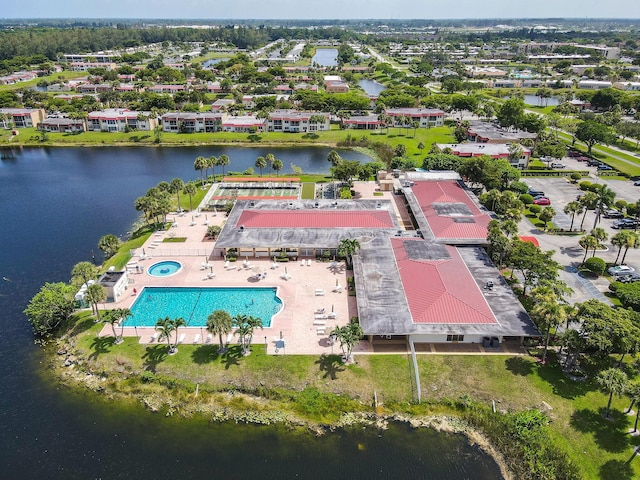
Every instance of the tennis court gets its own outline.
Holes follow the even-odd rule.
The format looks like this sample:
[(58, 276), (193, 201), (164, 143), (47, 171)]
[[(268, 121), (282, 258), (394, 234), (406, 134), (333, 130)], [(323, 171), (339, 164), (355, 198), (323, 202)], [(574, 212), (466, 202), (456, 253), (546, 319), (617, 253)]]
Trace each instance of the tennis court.
[(223, 206), (228, 200), (277, 199), (295, 200), (300, 198), (301, 184), (288, 181), (283, 182), (271, 181), (234, 182), (223, 182), (216, 186), (209, 200), (209, 206), (214, 208)]

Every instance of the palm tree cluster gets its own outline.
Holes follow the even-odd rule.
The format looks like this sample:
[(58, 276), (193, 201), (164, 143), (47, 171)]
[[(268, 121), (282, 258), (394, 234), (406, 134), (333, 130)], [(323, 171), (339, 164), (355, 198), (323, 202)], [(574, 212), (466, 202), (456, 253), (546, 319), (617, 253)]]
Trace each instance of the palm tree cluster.
[(354, 322), (342, 327), (337, 326), (332, 330), (331, 335), (334, 338), (339, 342), (343, 353), (342, 359), (345, 364), (352, 360), (352, 351), (354, 346), (359, 342), (363, 335), (363, 331), (359, 324)]
[[(126, 308), (118, 308), (105, 312), (103, 317), (103, 321), (110, 324), (112, 329), (114, 339), (114, 344), (118, 345), (123, 342), (123, 334), (124, 324), (127, 318), (131, 317), (132, 313), (130, 309)], [(115, 328), (119, 323), (120, 329), (120, 335), (117, 334)]]
[[(177, 346), (179, 338), (178, 335), (178, 329), (183, 326), (187, 325), (186, 321), (181, 317), (173, 319), (167, 316), (158, 320), (155, 326), (155, 330), (159, 332), (159, 341), (165, 340), (167, 341), (168, 351), (169, 355), (173, 355), (178, 352)], [(173, 342), (171, 337), (175, 337)]]
[(154, 223), (159, 223), (161, 217), (162, 223), (166, 223), (166, 216), (172, 209), (171, 192), (172, 186), (167, 182), (160, 182), (157, 186), (149, 189), (144, 196), (138, 197), (135, 201), (135, 210), (143, 212), (147, 224)]

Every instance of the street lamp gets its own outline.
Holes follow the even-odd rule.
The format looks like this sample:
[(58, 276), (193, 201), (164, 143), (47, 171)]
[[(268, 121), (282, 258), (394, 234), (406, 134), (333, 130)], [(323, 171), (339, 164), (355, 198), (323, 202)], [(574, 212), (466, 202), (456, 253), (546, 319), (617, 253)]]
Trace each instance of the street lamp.
[(265, 354), (267, 354), (268, 347), (267, 340), (267, 336), (264, 337), (265, 343)]

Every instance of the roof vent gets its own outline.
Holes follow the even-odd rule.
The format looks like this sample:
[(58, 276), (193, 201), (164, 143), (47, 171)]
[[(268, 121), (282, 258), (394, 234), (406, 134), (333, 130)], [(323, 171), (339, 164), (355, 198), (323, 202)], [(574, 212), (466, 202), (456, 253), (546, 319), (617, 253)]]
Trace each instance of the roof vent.
[(239, 229), (242, 231), (244, 230), (244, 225), (240, 225)]
[(255, 206), (255, 202), (253, 201), (250, 202), (250, 207), (254, 207)]
[(314, 204), (315, 209), (316, 208), (319, 208), (319, 202), (316, 201)]
[(377, 209), (381, 208), (381, 202), (377, 202), (376, 204), (376, 208), (379, 208)]
[(402, 230), (397, 230), (396, 235), (397, 236), (402, 236)]
[(293, 202), (289, 202), (289, 208), (292, 208), (293, 210), (294, 206)]

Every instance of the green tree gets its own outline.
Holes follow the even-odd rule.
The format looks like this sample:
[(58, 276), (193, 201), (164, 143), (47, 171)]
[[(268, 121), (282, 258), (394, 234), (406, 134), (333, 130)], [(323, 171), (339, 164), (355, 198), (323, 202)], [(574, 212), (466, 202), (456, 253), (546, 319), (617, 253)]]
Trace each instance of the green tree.
[(519, 271), (524, 279), (523, 286), (523, 295), (526, 295), (528, 286), (536, 286), (538, 282), (542, 280), (552, 281), (556, 279), (560, 265), (552, 259), (553, 251), (542, 251), (541, 249), (529, 242), (524, 242), (518, 239), (514, 239), (507, 260), (510, 266), (515, 270)]
[(496, 117), (501, 126), (509, 128), (519, 128), (522, 124), (524, 116), (525, 108), (524, 100), (514, 97), (505, 101), (499, 108)]
[(594, 227), (598, 224), (602, 213), (607, 207), (613, 205), (615, 199), (616, 193), (609, 187), (605, 184), (603, 184), (596, 193), (597, 198), (596, 205), (596, 217)]
[(596, 208), (597, 203), (598, 199), (597, 195), (593, 192), (587, 192), (580, 197), (579, 202), (583, 207), (584, 211), (580, 226), (580, 230), (583, 230), (583, 226), (586, 216), (587, 212)]
[(420, 151), (421, 155), (425, 147), (425, 145), (422, 141), (418, 143), (417, 147)]
[(27, 318), (31, 324), (35, 334), (40, 341), (44, 341), (53, 335), (61, 324), (69, 319), (74, 309), (74, 300), (75, 288), (62, 282), (56, 283), (46, 283), (35, 296), (31, 299), (24, 312)]
[(363, 335), (362, 329), (358, 323), (351, 323), (342, 327), (336, 326), (331, 334), (340, 344), (343, 354), (342, 360), (345, 364), (352, 360), (352, 352), (353, 348), (360, 340)]
[(575, 137), (586, 144), (588, 148), (587, 153), (590, 154), (593, 146), (599, 143), (603, 143), (608, 144), (614, 142), (615, 136), (610, 127), (593, 120), (588, 120), (577, 124)]
[(283, 168), (283, 162), (279, 159), (275, 158), (272, 163), (272, 167), (273, 169), (276, 173), (276, 177), (278, 176), (278, 172)]
[(206, 168), (207, 168), (208, 164), (208, 163), (206, 158), (202, 156), (198, 156), (194, 161), (194, 169), (200, 172), (201, 182), (201, 186), (204, 186), (204, 182), (203, 173)]
[(227, 311), (218, 309), (210, 314), (207, 319), (207, 331), (215, 335), (219, 335), (219, 344), (218, 353), (223, 354), (227, 352), (227, 348), (223, 340), (223, 335), (225, 336), (232, 332), (233, 326), (233, 321), (231, 316)]
[(265, 155), (265, 159), (270, 169), (270, 174), (272, 170), (273, 161), (275, 160), (275, 158), (274, 154), (270, 153), (269, 153)]
[(546, 359), (551, 331), (566, 321), (567, 315), (565, 307), (559, 302), (560, 300), (552, 288), (546, 285), (540, 285), (532, 290), (531, 295), (532, 302), (534, 306), (531, 310), (531, 315), (536, 324), (544, 334), (544, 348), (541, 362), (545, 363)]
[(82, 261), (75, 264), (71, 271), (72, 279), (73, 280), (81, 281), (81, 284), (88, 286), (88, 281), (96, 278), (97, 271), (97, 267), (90, 262)]
[(332, 167), (337, 167), (342, 160), (340, 156), (335, 150), (331, 150), (328, 155), (327, 161), (330, 163)]
[(218, 160), (215, 156), (211, 156), (206, 158), (207, 168), (211, 168), (212, 170), (212, 174), (213, 180), (215, 183), (215, 168), (219, 163), (218, 164)]
[(406, 156), (407, 150), (406, 146), (403, 144), (399, 144), (395, 147), (394, 151), (396, 156), (398, 157), (402, 157)]
[(599, 373), (596, 378), (596, 381), (603, 392), (609, 394), (608, 402), (605, 413), (605, 417), (609, 417), (612, 400), (614, 394), (618, 396), (623, 394), (627, 385), (628, 379), (627, 375), (622, 371), (616, 368), (610, 368)]
[(346, 238), (341, 240), (338, 246), (338, 254), (343, 257), (344, 257), (347, 265), (347, 268), (351, 269), (353, 265), (353, 255), (357, 252), (360, 247), (358, 240)]
[(548, 206), (543, 208), (542, 212), (540, 213), (539, 218), (543, 223), (543, 228), (546, 232), (548, 222), (552, 220), (555, 216), (556, 214), (555, 210), (552, 207)]
[(117, 252), (121, 245), (121, 241), (113, 234), (108, 234), (103, 236), (99, 239), (98, 246), (99, 249), (104, 252), (106, 258), (111, 258)]
[(571, 201), (565, 206), (563, 210), (565, 214), (570, 215), (571, 219), (571, 223), (570, 228), (571, 232), (573, 229), (574, 221), (576, 215), (581, 215), (584, 210), (584, 206), (580, 202), (576, 201)]
[(87, 301), (91, 304), (92, 308), (92, 312), (97, 316), (97, 321), (101, 320), (98, 304), (105, 301), (107, 297), (106, 291), (102, 285), (98, 283), (95, 283), (88, 286), (86, 292), (86, 297)]
[(230, 164), (230, 160), (228, 156), (223, 154), (224, 155), (219, 156), (218, 159), (217, 164), (221, 166), (223, 171), (222, 174), (224, 178), (225, 172), (225, 167), (229, 165)]
[[(173, 345), (171, 339), (172, 335), (176, 330), (176, 324), (174, 320), (167, 316), (166, 317), (158, 319), (155, 325), (155, 330), (160, 334), (158, 339), (161, 341), (166, 340), (168, 348), (168, 354), (172, 355), (178, 352)], [(177, 331), (175, 337), (177, 338)]]
[(626, 237), (626, 242), (624, 246), (625, 249), (621, 263), (624, 264), (626, 259), (626, 256), (630, 247), (636, 249), (640, 247), (640, 237), (637, 233), (633, 232), (633, 235), (630, 235)]
[(189, 200), (190, 208), (191, 212), (193, 210), (192, 203), (193, 196), (197, 193), (197, 188), (194, 182), (192, 181), (191, 181), (186, 184), (185, 185), (183, 189), (183, 193), (189, 196)]
[(103, 321), (110, 324), (112, 329), (114, 340), (114, 345), (118, 345), (122, 343), (123, 339), (122, 335), (117, 335), (115, 327), (118, 323), (123, 331), (125, 319), (133, 314), (131, 312), (128, 308), (119, 308), (117, 309), (109, 310), (105, 312), (102, 318)]
[(174, 178), (171, 182), (169, 192), (177, 195), (177, 210), (179, 211), (181, 210), (180, 197), (180, 193), (184, 187), (184, 182), (179, 178)]
[(235, 333), (239, 338), (243, 355), (250, 355), (250, 349), (255, 329), (258, 328), (263, 329), (263, 324), (262, 319), (251, 316), (247, 316), (243, 314), (238, 314), (233, 319), (236, 329)]
[[(635, 404), (640, 404), (640, 383), (636, 382), (630, 382), (627, 386), (625, 393), (629, 398), (631, 402), (629, 408), (623, 413), (629, 414)], [(640, 415), (640, 409), (639, 407), (637, 413), (636, 411), (633, 433), (637, 431), (638, 424), (638, 420)]]
[(598, 240), (594, 236), (589, 234), (590, 235), (585, 235), (581, 237), (579, 241), (579, 245), (585, 250), (585, 253), (581, 263), (584, 264), (589, 251), (593, 249), (595, 253), (595, 251), (599, 245)]
[(259, 155), (256, 159), (255, 163), (255, 167), (259, 169), (260, 171), (260, 177), (264, 176), (263, 175), (263, 170), (267, 165), (267, 163), (264, 157), (260, 156)]

